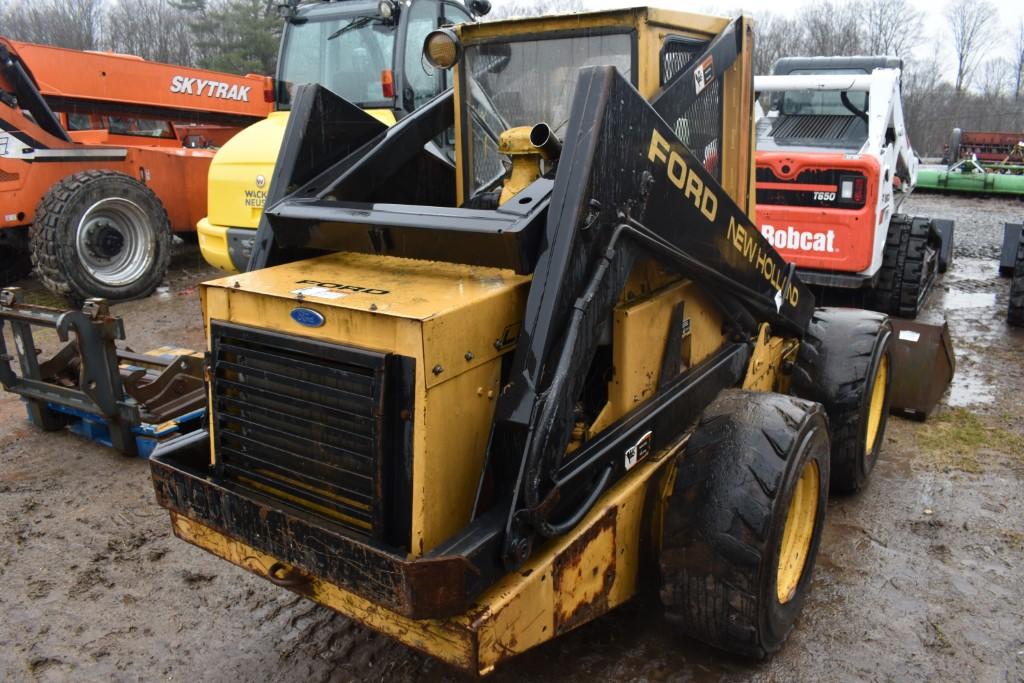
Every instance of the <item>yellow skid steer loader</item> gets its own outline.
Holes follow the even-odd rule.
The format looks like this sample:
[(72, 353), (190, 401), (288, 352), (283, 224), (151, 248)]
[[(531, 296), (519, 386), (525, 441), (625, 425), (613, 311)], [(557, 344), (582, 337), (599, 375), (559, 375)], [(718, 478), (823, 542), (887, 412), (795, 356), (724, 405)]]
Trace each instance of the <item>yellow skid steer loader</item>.
[[(201, 292), (208, 339), (209, 429), (162, 445), (150, 460), (157, 497), (180, 538), (470, 673), (487, 674), (500, 662), (588, 622), (651, 586), (680, 632), (726, 650), (763, 658), (782, 647), (807, 596), (830, 490), (861, 489), (878, 459), (889, 407), (891, 326), (884, 314), (851, 309), (816, 309), (812, 295), (754, 225), (751, 22), (642, 8), (445, 27), (426, 37), (423, 63), (452, 73), (455, 85), (389, 128), (316, 84), (298, 88), (254, 248), (254, 270), (204, 284)], [(357, 150), (328, 164), (320, 150), (333, 145)], [(454, 139), (454, 163), (427, 143)]]

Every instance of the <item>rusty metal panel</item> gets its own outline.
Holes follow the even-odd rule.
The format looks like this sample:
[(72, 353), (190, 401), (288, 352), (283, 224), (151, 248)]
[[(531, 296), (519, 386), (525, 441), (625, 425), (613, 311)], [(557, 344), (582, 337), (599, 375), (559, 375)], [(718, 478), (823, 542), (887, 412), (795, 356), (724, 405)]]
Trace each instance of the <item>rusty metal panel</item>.
[(892, 318), (894, 340), (891, 348), (892, 358), (892, 392), (890, 409), (892, 413), (923, 420), (930, 414), (949, 385), (955, 372), (956, 361), (947, 322), (938, 325)]
[(555, 588), (554, 622), (556, 634), (560, 635), (608, 611), (609, 607), (609, 596), (616, 577), (616, 521), (618, 508), (610, 507), (600, 519), (561, 553), (555, 557), (553, 565), (553, 584)]

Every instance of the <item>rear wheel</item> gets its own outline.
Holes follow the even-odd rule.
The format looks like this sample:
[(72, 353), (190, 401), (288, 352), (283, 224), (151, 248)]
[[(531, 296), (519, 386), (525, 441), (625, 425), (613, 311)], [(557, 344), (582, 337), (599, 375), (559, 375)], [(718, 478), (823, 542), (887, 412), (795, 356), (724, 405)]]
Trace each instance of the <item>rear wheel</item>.
[(831, 437), (831, 487), (833, 491), (851, 492), (862, 489), (874, 467), (883, 442), (891, 395), (891, 324), (885, 315), (856, 309), (822, 308), (815, 311), (799, 350), (792, 378), (792, 390), (795, 395), (822, 404), (828, 414)]
[(30, 235), (32, 259), (43, 282), (52, 291), (77, 301), (90, 297), (102, 297), (113, 300), (131, 299), (148, 295), (162, 281), (170, 260), (171, 234), (165, 210), (156, 195), (143, 184), (124, 174), (108, 171), (87, 171), (70, 176), (51, 188), (40, 204)]
[(1007, 321), (1010, 325), (1017, 327), (1024, 327), (1024, 239), (1018, 245), (1014, 270), (1010, 290)]
[(668, 620), (678, 624), (684, 633), (719, 648), (746, 656), (763, 657), (778, 650), (791, 632), (808, 591), (825, 515), (829, 474), (829, 439), (825, 413), (819, 404), (773, 393), (726, 390), (707, 408), (684, 453), (666, 515), (660, 560), (661, 596)]

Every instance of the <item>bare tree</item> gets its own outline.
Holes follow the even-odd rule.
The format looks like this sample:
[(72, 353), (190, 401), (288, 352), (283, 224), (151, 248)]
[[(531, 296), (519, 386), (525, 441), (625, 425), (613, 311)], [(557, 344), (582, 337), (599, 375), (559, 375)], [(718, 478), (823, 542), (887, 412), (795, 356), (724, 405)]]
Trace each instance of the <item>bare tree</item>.
[(1014, 43), (1014, 51), (1013, 72), (1014, 84), (1013, 97), (1015, 101), (1020, 98), (1024, 89), (1024, 17), (1018, 22), (1016, 37)]
[(195, 63), (194, 36), (189, 23), (188, 12), (172, 5), (168, 0), (117, 0), (109, 6), (106, 16), (106, 46), (113, 51), (136, 55), (147, 59), (174, 64), (189, 65)]
[(939, 155), (954, 124), (945, 119), (945, 112), (938, 112), (937, 102), (949, 102), (952, 86), (942, 80), (942, 64), (938, 56), (934, 54), (925, 62), (916, 62), (911, 58), (905, 59), (905, 68), (902, 78), (902, 93), (904, 114), (908, 133), (915, 150), (920, 155)]
[(982, 98), (986, 100), (994, 100), (1001, 99), (1005, 93), (1010, 80), (1010, 72), (1011, 68), (1008, 62), (1000, 58), (992, 58), (981, 64), (978, 69), (978, 84)]
[(579, 12), (586, 10), (583, 0), (551, 0), (547, 2), (540, 0), (494, 0), (492, 11), (486, 16), (484, 20), (497, 20), (520, 17), (538, 16), (544, 14)]
[(771, 13), (766, 13), (754, 16), (754, 53), (753, 66), (755, 74), (769, 74), (775, 62), (780, 58), (800, 54), (803, 41), (803, 28), (797, 19)]
[(959, 96), (969, 84), (972, 74), (980, 59), (982, 45), (992, 37), (997, 14), (995, 6), (988, 0), (952, 0), (946, 9), (946, 16), (954, 41), (953, 45), (957, 62), (957, 72), (954, 90)]
[(863, 33), (865, 52), (870, 55), (894, 55), (905, 57), (920, 43), (923, 32), (924, 16), (922, 12), (914, 8), (908, 0), (868, 0), (862, 10)]
[(0, 26), (4, 35), (15, 39), (82, 50), (97, 49), (101, 48), (103, 7), (103, 0), (77, 0), (71, 3), (60, 0), (21, 0), (9, 3), (0, 15)]
[(859, 5), (827, 1), (803, 5), (797, 16), (797, 20), (804, 28), (802, 54), (812, 56), (849, 56), (864, 53), (862, 30), (863, 18)]

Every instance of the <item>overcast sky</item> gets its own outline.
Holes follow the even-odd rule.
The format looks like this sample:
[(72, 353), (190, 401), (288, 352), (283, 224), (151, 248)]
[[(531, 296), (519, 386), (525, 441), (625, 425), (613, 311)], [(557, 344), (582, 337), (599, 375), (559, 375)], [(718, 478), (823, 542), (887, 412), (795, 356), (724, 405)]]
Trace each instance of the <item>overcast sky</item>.
[[(813, 0), (697, 0), (687, 3), (668, 0), (646, 0), (642, 1), (616, 0), (583, 0), (588, 8), (599, 9), (635, 6), (645, 4), (670, 9), (717, 13), (730, 15), (739, 10), (754, 14), (770, 11), (779, 14), (790, 14)], [(953, 57), (948, 45), (951, 41), (944, 11), (946, 0), (910, 0), (925, 13), (925, 32), (927, 37), (915, 52), (917, 58), (926, 58), (936, 49), (948, 64)], [(1024, 16), (1024, 0), (989, 0), (997, 7), (999, 14), (999, 25), (1003, 33), (993, 55), (1009, 58), (1012, 53), (1010, 47), (1019, 22)], [(858, 0), (837, 0), (853, 2)]]

